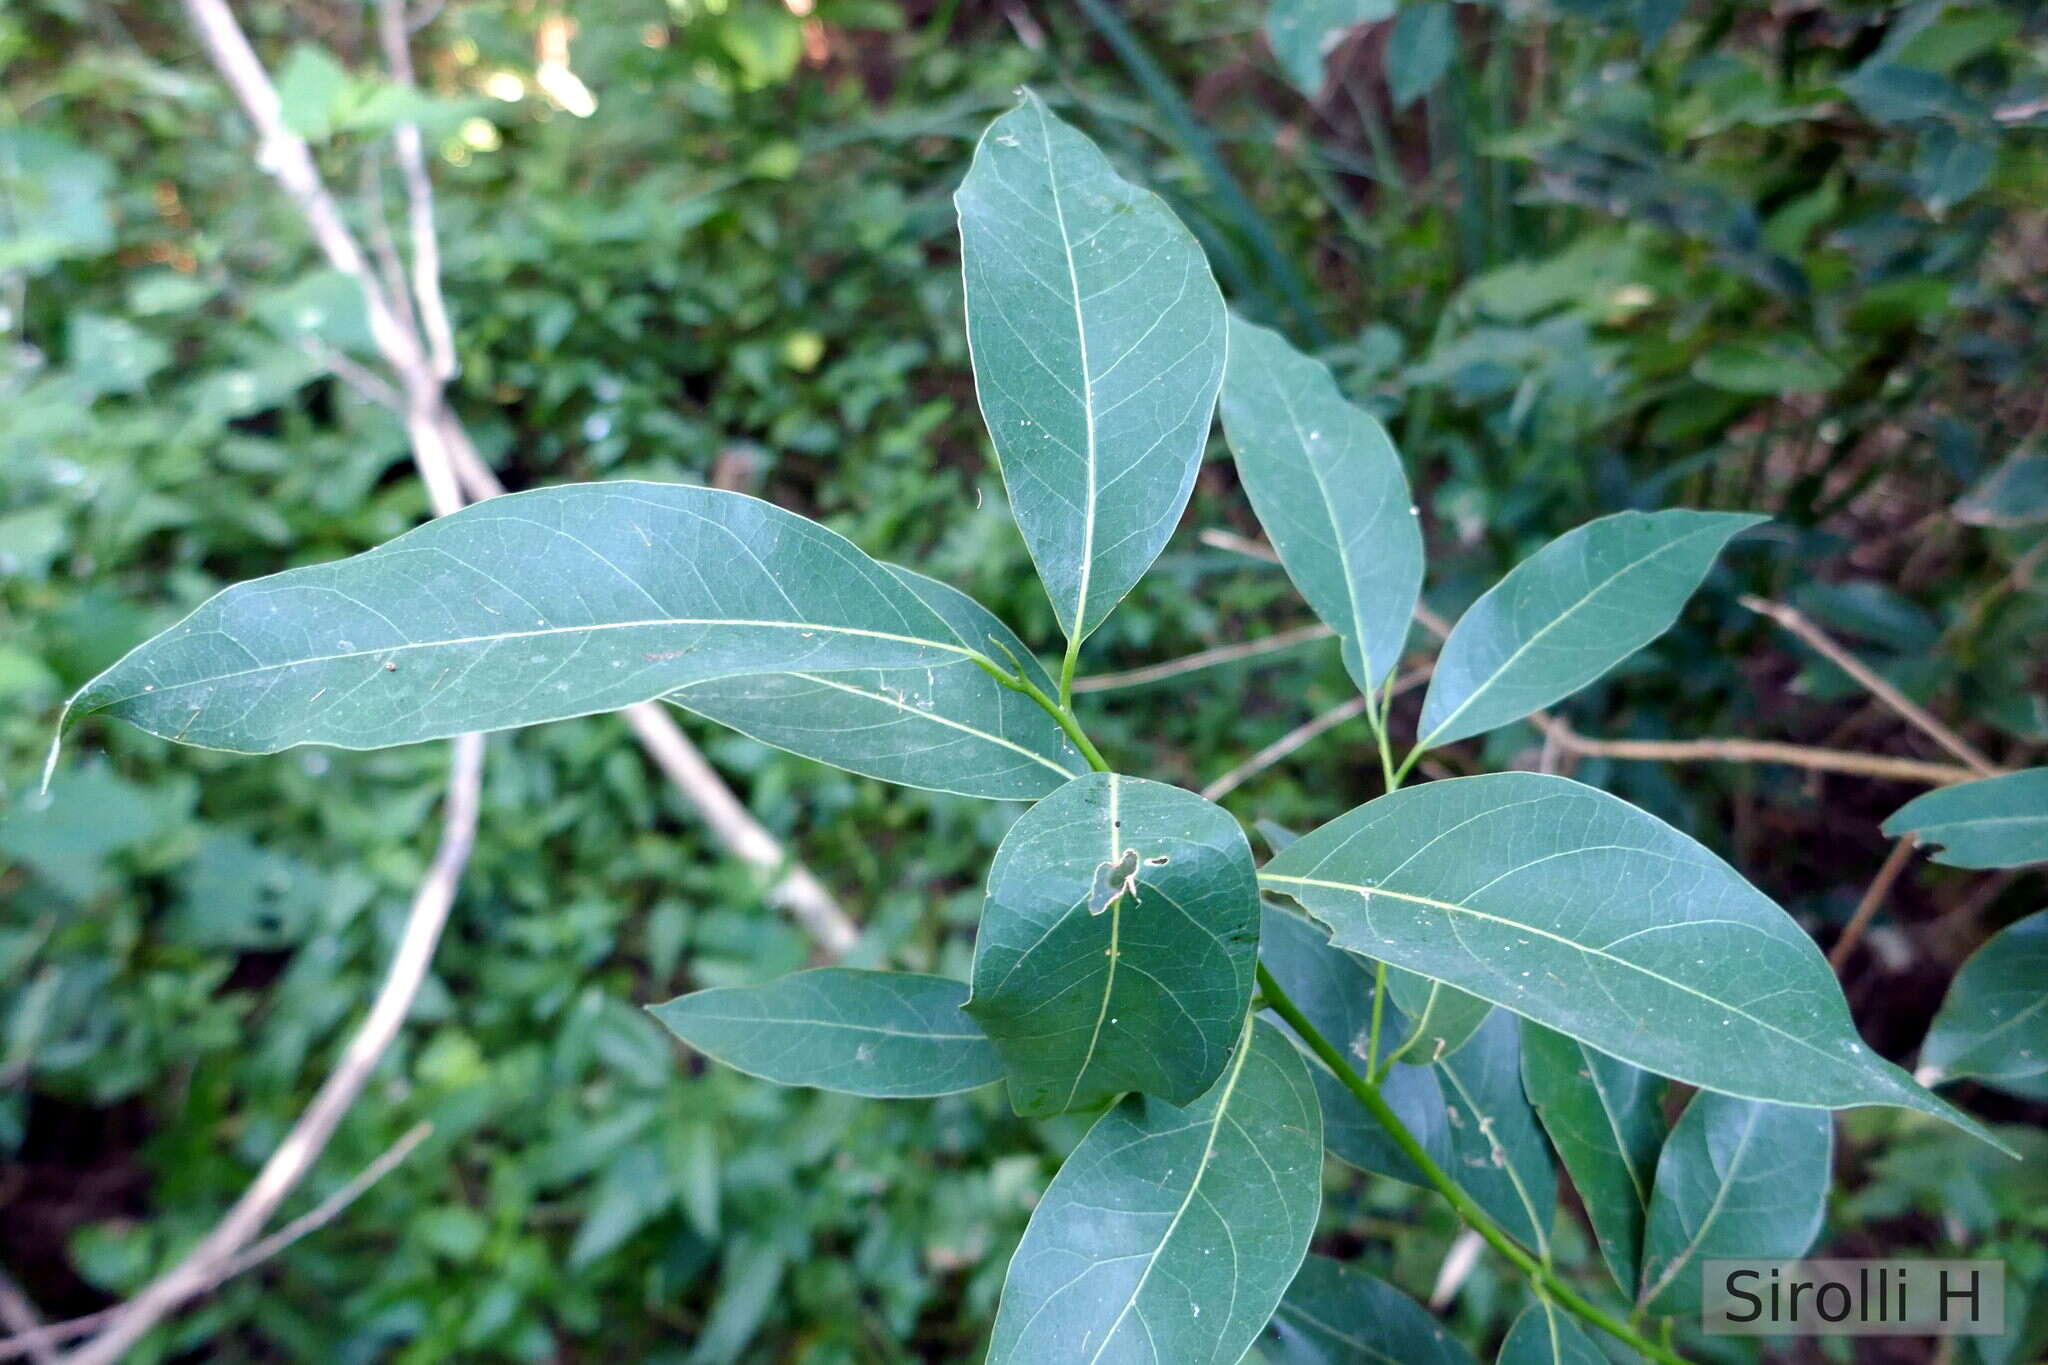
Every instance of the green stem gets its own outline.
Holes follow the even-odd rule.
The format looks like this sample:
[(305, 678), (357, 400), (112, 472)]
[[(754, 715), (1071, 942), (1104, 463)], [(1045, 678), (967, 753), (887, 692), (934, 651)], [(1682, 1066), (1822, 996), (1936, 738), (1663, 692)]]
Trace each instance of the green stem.
[(1081, 640), (1078, 634), (1070, 638), (1063, 660), (1060, 675), (1058, 704), (1063, 708), (1070, 710), (1072, 705), (1073, 688)]
[(1390, 738), (1390, 726), (1392, 699), (1398, 668), (1389, 669), (1381, 698), (1377, 716), (1373, 718), (1373, 727), (1377, 742), (1387, 792), (1392, 792), (1399, 785), (1393, 760)]
[(1384, 1007), (1387, 990), (1387, 965), (1381, 960), (1375, 964), (1374, 994), (1371, 1013), (1367, 1062), (1367, 1075), (1377, 1082), (1380, 1069), (1380, 1045)]
[(1667, 1347), (1647, 1339), (1623, 1321), (1582, 1297), (1538, 1258), (1507, 1236), (1464, 1190), (1432, 1158), (1375, 1086), (1359, 1075), (1343, 1054), (1308, 1020), (1262, 962), (1256, 970), (1259, 987), (1267, 1003), (1383, 1127), (1399, 1149), (1451, 1205), (1460, 1218), (1545, 1293), (1579, 1318), (1662, 1365), (1689, 1365), (1683, 1358)]
[[(1002, 685), (1029, 697), (1050, 715), (1073, 742), (1096, 772), (1110, 772), (1110, 766), (1083, 730), (1069, 705), (1056, 701), (1032, 680), (1019, 662), (1014, 673), (1007, 671), (986, 657), (976, 653), (973, 660)], [(1064, 679), (1063, 692), (1070, 694), (1074, 653), (1071, 646), (1063, 671)]]

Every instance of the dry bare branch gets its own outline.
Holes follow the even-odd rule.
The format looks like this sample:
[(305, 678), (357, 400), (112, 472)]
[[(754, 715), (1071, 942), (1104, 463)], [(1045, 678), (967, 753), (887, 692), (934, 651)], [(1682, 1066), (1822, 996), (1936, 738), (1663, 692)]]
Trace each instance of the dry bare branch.
[(1075, 680), (1074, 693), (1099, 692), (1140, 686), (1161, 681), (1184, 674), (1289, 648), (1301, 644), (1334, 636), (1334, 630), (1326, 625), (1315, 623), (1281, 631), (1255, 640), (1212, 648), (1179, 658), (1120, 672), (1093, 675)]
[(333, 1070), (251, 1184), (214, 1228), (182, 1259), (118, 1309), (101, 1332), (65, 1358), (65, 1365), (111, 1365), (170, 1313), (215, 1284), (311, 1168), (402, 1027), (425, 977), (475, 840), (485, 742), (482, 735), (463, 735), (451, 741), (451, 764), (440, 843), (417, 890), (388, 973), (369, 1012)]
[(1802, 612), (1793, 606), (1746, 594), (1738, 600), (1745, 608), (1766, 616), (1813, 648), (1906, 720), (1982, 776), (1994, 775), (1998, 770), (1992, 762), (1948, 726), (1921, 707), (1830, 636)]
[(1563, 720), (1539, 712), (1529, 719), (1563, 752), (1580, 756), (1668, 762), (1718, 762), (1779, 764), (1815, 771), (1832, 772), (1933, 786), (1973, 780), (1987, 774), (1958, 765), (1777, 742), (1719, 738), (1679, 741), (1600, 739), (1580, 735)]

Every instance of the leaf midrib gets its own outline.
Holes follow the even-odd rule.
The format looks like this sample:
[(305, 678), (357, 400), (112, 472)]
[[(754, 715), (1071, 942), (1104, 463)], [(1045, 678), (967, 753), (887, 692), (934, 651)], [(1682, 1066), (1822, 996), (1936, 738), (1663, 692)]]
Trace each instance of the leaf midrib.
[[(1587, 955), (1603, 959), (1734, 1014), (1809, 1051), (1839, 1067), (1840, 1061), (1827, 1051), (1732, 1004), (1618, 956), (1533, 925), (1480, 911), (1471, 907), (1380, 887), (1261, 872), (1260, 881), (1310, 886), (1376, 897), (1383, 896), (1474, 918), (1552, 940)], [(1463, 986), (1459, 987), (1519, 1014), (1518, 1006)], [(1797, 1102), (1758, 1096), (1744, 1096), (1732, 1091), (1722, 1091), (1742, 1098), (1763, 1099), (1791, 1105)]]
[(1484, 682), (1477, 687), (1416, 746), (1425, 750), (1468, 709), (1497, 685), (1499, 681), (1532, 648), (1549, 633), (1571, 619), (1597, 597), (1623, 578), (1659, 557), (1698, 537), (1718, 530), (1717, 526), (1709, 525), (1666, 542), (1642, 557), (1627, 564), (1609, 575), (1596, 586), (1532, 634), (1490, 673)]
[[(879, 640), (941, 650), (979, 663), (986, 658), (976, 650), (938, 640), (872, 630), (815, 623), (752, 619), (667, 617), (572, 626), (540, 627), (519, 631), (421, 641), (293, 659), (162, 685), (97, 702), (94, 709), (116, 706), (143, 696), (158, 697), (193, 687), (230, 682), (237, 679), (322, 664), (364, 658), (386, 658), (411, 651), (544, 638), (569, 634), (593, 634), (607, 631), (676, 626), (728, 627), (738, 629), (782, 629)], [(758, 668), (739, 672), (761, 672)]]
[(1071, 634), (1077, 639), (1087, 633), (1087, 609), (1091, 583), (1098, 491), (1097, 485), (1098, 455), (1094, 381), (1089, 360), (1086, 321), (1074, 252), (1066, 220), (1046, 109), (1042, 101), (1035, 101), (1047, 167), (1048, 186), (1070, 282), (1081, 379), (1080, 393), (1085, 435), (1085, 502), (1083, 512), (1083, 537), (1077, 595)]
[(1253, 1050), (1252, 1021), (1249, 1017), (1240, 1036), (1236, 1055), (1226, 1076), (1201, 1154), (1185, 1195), (1154, 1249), (1147, 1256), (1146, 1267), (1129, 1293), (1126, 1304), (1110, 1325), (1087, 1365), (1096, 1365), (1127, 1317), (1136, 1306), (1150, 1277), (1200, 1190), (1212, 1160), (1218, 1135), (1230, 1112), (1230, 1104), (1242, 1073)]

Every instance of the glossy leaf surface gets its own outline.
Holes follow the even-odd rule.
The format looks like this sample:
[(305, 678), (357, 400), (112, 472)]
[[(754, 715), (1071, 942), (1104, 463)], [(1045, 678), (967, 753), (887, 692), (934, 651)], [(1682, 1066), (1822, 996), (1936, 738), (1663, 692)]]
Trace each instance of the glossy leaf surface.
[(1546, 1255), (1555, 1214), (1557, 1177), (1554, 1160), (1521, 1083), (1520, 1020), (1504, 1011), (1493, 1011), (1468, 1044), (1436, 1067), (1443, 1080), (1452, 1161), (1446, 1168), (1516, 1239)]
[(1473, 1358), (1426, 1309), (1385, 1282), (1326, 1257), (1311, 1255), (1306, 1259), (1261, 1339), (1261, 1346), (1272, 1365), (1472, 1365)]
[(491, 499), (426, 524), (370, 552), (229, 587), (87, 684), (69, 704), (73, 718), (103, 711), (178, 742), (241, 752), (270, 752), (305, 743), (372, 748), (611, 710), (714, 678), (760, 673), (939, 667), (968, 655), (953, 629), (914, 591), (843, 537), (813, 522), (752, 497), (693, 486), (616, 482), (550, 488)]
[(1547, 1299), (1530, 1305), (1516, 1318), (1496, 1357), (1497, 1365), (1610, 1365), (1608, 1359), (1569, 1315)]
[(1967, 960), (1957, 974), (1922, 1047), (1920, 1062), (1939, 1079), (1972, 1078), (2029, 1098), (2048, 1099), (2048, 909), (2023, 918), (1994, 936)]
[(684, 996), (651, 1008), (653, 1015), (689, 1045), (731, 1067), (774, 1082), (876, 1097), (934, 1096), (972, 1089), (1001, 1079), (1000, 1059), (986, 1037), (961, 1008), (968, 991), (963, 983), (932, 975), (821, 967), (756, 986), (715, 988)]
[(1752, 515), (1677, 510), (1654, 513), (1624, 512), (1587, 523), (1541, 548), (1477, 600), (1454, 627), (1439, 656), (1418, 726), (1426, 745), (1446, 744), (1518, 720), (1586, 686), (1669, 628), (1730, 537), (1766, 519)]
[(1606, 1264), (1625, 1292), (1638, 1283), (1642, 1238), (1657, 1156), (1665, 1135), (1662, 1105), (1665, 1086), (1661, 1079), (1539, 1025), (1525, 1022), (1522, 1032), (1524, 1088), (1582, 1200)]
[(1714, 1258), (1797, 1258), (1808, 1250), (1821, 1229), (1831, 1168), (1833, 1121), (1826, 1111), (1755, 1102), (1701, 1091), (1689, 1102), (1660, 1154), (1647, 1221), (1639, 1302), (1658, 1315), (1696, 1312), (1702, 1300), (1701, 1261)]
[(1963, 868), (1999, 868), (2048, 861), (2048, 768), (2036, 768), (1932, 790), (1903, 806), (1884, 823), (1884, 832), (1894, 838), (1910, 833), (1932, 848), (1933, 861)]
[[(964, 654), (924, 667), (809, 673), (765, 673), (712, 680), (670, 693), (666, 700), (779, 748), (882, 780), (978, 797), (1027, 800), (1042, 797), (1089, 767), (1051, 716), (1028, 697), (1002, 685)], [(994, 615), (954, 588), (896, 566), (883, 566), (946, 623), (953, 641), (1008, 666), (1013, 656), (1048, 693), (1055, 687), (1023, 643)]]
[(1222, 809), (1183, 789), (1112, 774), (1092, 773), (1073, 780), (1026, 812), (1007, 833), (994, 859), (974, 957), (972, 999), (967, 1006), (1005, 1058), (1013, 1103), (1021, 1115), (1040, 1116), (1088, 1107), (1126, 1091), (1138, 1091), (1186, 1105), (1205, 1092), (1222, 1072), (1240, 1031), (1254, 976), (1260, 909), (1250, 848), (1239, 826)]
[[(1368, 1068), (1375, 964), (1331, 945), (1327, 932), (1301, 915), (1267, 905), (1263, 911), (1259, 955), (1261, 961), (1311, 1023), (1364, 1073)], [(1324, 1114), (1325, 1140), (1332, 1155), (1356, 1168), (1422, 1187), (1430, 1183), (1409, 1157), (1394, 1144), (1383, 1127), (1321, 1062), (1303, 1051)], [(1387, 1071), (1380, 1090), (1427, 1152), (1442, 1167), (1451, 1162), (1444, 1096), (1434, 1067), (1396, 1064)], [(1406, 1027), (1399, 1009), (1389, 1004), (1381, 1016), (1382, 1047)]]
[(1015, 516), (1062, 625), (1073, 639), (1090, 634), (1157, 557), (1186, 505), (1211, 423), (1227, 345), (1225, 309), (1200, 245), (1161, 199), (1119, 177), (1092, 141), (1051, 114), (1039, 97), (1027, 91), (1023, 103), (988, 127), (958, 194), (970, 346), (981, 410), (997, 451)]
[(1789, 917), (1705, 847), (1627, 802), (1567, 779), (1528, 772), (1435, 781), (1378, 799), (1303, 837), (1269, 863), (1261, 879), (1331, 927), (1337, 945), (1440, 979), (1647, 1070), (1732, 1094), (1823, 1107), (1894, 1104), (1938, 1115), (1984, 1137), (1983, 1129), (1920, 1087), (1861, 1043), (1832, 972), (1817, 948)]
[(1306, 1069), (1292, 1047), (1269, 1025), (1255, 1024), (1213, 1089), (1185, 1108), (1142, 1094), (1128, 1096), (1093, 1127), (1048, 1187), (1011, 1262), (988, 1356), (989, 1365), (1040, 1365), (1055, 1361), (1095, 1361), (1105, 1365), (1237, 1365), (1251, 1347), (1301, 1265), (1320, 1205), (1321, 1121)]
[(1325, 623), (1338, 632), (1347, 669), (1362, 691), (1373, 690), (1395, 665), (1408, 634), (1423, 575), (1423, 542), (1408, 483), (1393, 443), (1376, 417), (1343, 398), (1328, 367), (1296, 351), (1277, 333), (1233, 317), (1222, 403), (1223, 422), (1241, 481), (1291, 580)]

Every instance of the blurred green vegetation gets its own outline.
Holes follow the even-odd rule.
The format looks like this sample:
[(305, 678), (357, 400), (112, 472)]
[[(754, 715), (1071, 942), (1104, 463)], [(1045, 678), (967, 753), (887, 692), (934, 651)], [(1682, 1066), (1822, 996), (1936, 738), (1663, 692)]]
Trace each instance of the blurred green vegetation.
[[(2048, 740), (2044, 338), (2048, 251), (2048, 15), (2039, 4), (1774, 4), (1580, 0), (1407, 15), (1338, 44), (1316, 99), (1290, 87), (1261, 38), (1262, 1), (678, 1), (576, 17), (504, 0), (448, 0), (416, 40), (425, 98), (385, 83), (363, 6), (312, 2), (244, 8), (288, 107), (361, 226), (399, 202), (384, 132), (417, 117), (433, 145), (461, 412), (510, 486), (625, 476), (716, 482), (765, 495), (970, 591), (1048, 650), (1058, 633), (1003, 504), (968, 375), (950, 194), (983, 123), (1029, 80), (1173, 202), (1203, 238), (1235, 305), (1323, 352), (1402, 439), (1431, 539), (1433, 605), (1451, 612), (1542, 540), (1603, 511), (1681, 503), (1770, 512), (1771, 540), (1722, 567), (1673, 635), (1565, 709), (1587, 735), (1739, 735), (1919, 754), (1925, 741), (1735, 602), (1740, 590), (1790, 599), (2005, 762), (2036, 762)], [(379, 979), (432, 838), (440, 749), (244, 757), (177, 750), (128, 728), (87, 726), (43, 799), (33, 787), (64, 694), (225, 583), (368, 548), (426, 514), (397, 422), (330, 375), (331, 353), (371, 356), (360, 303), (318, 260), (172, 6), (9, 0), (0, 25), (0, 1260), (52, 1316), (91, 1310), (136, 1287), (212, 1224), (306, 1101)], [(311, 1206), (423, 1118), (435, 1135), (334, 1224), (176, 1320), (137, 1359), (794, 1362), (973, 1361), (1030, 1203), (1080, 1122), (1019, 1123), (998, 1092), (888, 1106), (770, 1088), (682, 1055), (638, 1008), (695, 986), (767, 979), (813, 954), (608, 717), (493, 740), (479, 847), (417, 1016), (289, 1212)], [(964, 976), (984, 865), (1016, 808), (885, 788), (690, 722), (718, 766), (865, 923), (860, 960)], [(2028, 1360), (2048, 1322), (2042, 1167), (2019, 1176), (1897, 1113), (1851, 1117), (1830, 1246), (2008, 1255), (2020, 1337), (1968, 1345), (1982, 1365)], [(1577, 770), (1705, 838), (1828, 941), (1884, 855), (1877, 823), (1909, 790), (1785, 771), (1584, 763)], [(1199, 786), (1350, 693), (1325, 642), (1198, 675), (1084, 698), (1094, 736), (1129, 771)], [(1256, 531), (1224, 459), (1206, 469), (1180, 539), (1087, 651), (1098, 673), (1266, 634), (1308, 619), (1281, 574), (1196, 534)], [(1844, 981), (1871, 1041), (1907, 1060), (1956, 961), (2000, 924), (2039, 905), (2039, 884), (1917, 869)], [(1323, 1241), (1426, 1295), (1455, 1228), (1433, 1202), (1332, 1169)], [(1341, 728), (1233, 793), (1232, 809), (1306, 827), (1376, 793), (1363, 727)], [(1500, 1332), (1519, 1301), (1482, 1266), (1449, 1310), (1467, 1341)], [(1530, 766), (1541, 737), (1516, 726), (1448, 765)], [(2039, 1126), (2043, 1110), (1965, 1090), (1989, 1118)]]

